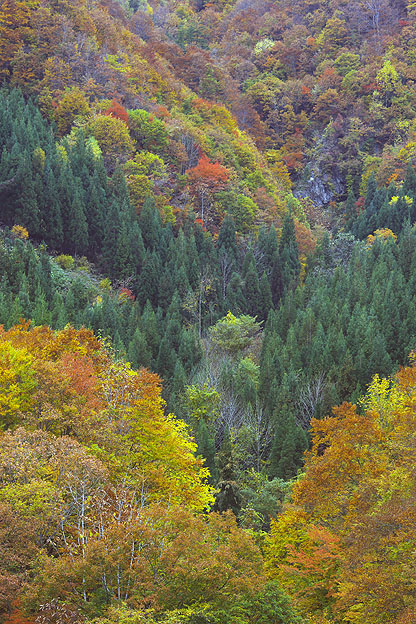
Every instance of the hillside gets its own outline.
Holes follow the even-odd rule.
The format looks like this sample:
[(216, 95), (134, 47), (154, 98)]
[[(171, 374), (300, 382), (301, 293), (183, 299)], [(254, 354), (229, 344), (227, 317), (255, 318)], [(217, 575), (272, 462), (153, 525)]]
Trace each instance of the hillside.
[(4, 624), (356, 624), (410, 624), (415, 620), (414, 580), (413, 405), (416, 338), (416, 216), (414, 35), (416, 8), (396, 0), (275, 1), (1, 0), (0, 5), (0, 206), (0, 621)]
[[(308, 198), (318, 207), (345, 199), (349, 189), (358, 197), (365, 191), (367, 178), (374, 170), (379, 183), (403, 179), (407, 163), (413, 159), (415, 96), (413, 68), (414, 8), (401, 1), (301, 2), (229, 2), (130, 3), (69, 1), (45, 2), (3, 2), (0, 16), (2, 44), (1, 73), (13, 85), (23, 87), (27, 93), (38, 94), (44, 115), (56, 121), (60, 135), (69, 132), (74, 121), (100, 137), (108, 167), (112, 167), (116, 158), (128, 162), (138, 149), (155, 153), (165, 164), (147, 171), (145, 162), (126, 168), (130, 175), (144, 175), (136, 196), (151, 191), (157, 194), (161, 211), (180, 208), (188, 202), (201, 212), (199, 192), (180, 177), (203, 156), (227, 168), (229, 190), (253, 200), (256, 219), (281, 213), (284, 196), (294, 183), (297, 196)], [(130, 120), (131, 140), (121, 134), (109, 142), (104, 136), (111, 128), (95, 116), (110, 110), (113, 99), (128, 110), (143, 111)], [(218, 197), (214, 213), (229, 211), (227, 199)], [(151, 114), (150, 123), (142, 124), (146, 112)]]

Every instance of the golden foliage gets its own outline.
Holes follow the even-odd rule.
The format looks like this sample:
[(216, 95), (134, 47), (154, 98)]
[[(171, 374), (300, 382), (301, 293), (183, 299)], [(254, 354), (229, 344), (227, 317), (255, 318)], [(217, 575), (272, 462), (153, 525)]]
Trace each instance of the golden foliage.
[(384, 379), (375, 376), (359, 406), (346, 404), (334, 409), (334, 417), (312, 422), (313, 449), (308, 453), (305, 473), (294, 486), (293, 503), (278, 520), (273, 523), (267, 549), (267, 567), (271, 576), (279, 578), (286, 588), (295, 593), (297, 602), (305, 612), (333, 616), (335, 621), (375, 624), (407, 621), (415, 607), (413, 552), (416, 547), (416, 450), (415, 441), (416, 421), (416, 367), (403, 368), (394, 378)]

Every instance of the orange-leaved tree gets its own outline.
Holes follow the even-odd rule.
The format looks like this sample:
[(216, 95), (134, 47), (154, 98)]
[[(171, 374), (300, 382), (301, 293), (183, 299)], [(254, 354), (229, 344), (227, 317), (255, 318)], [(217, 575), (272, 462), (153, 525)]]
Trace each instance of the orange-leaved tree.
[(82, 606), (84, 601), (83, 590), (87, 597), (100, 590), (108, 604), (112, 600), (123, 600), (130, 608), (152, 607), (157, 610), (178, 608), (201, 603), (223, 608), (232, 606), (239, 598), (254, 595), (264, 583), (260, 551), (253, 537), (239, 528), (233, 514), (211, 514), (207, 517), (197, 516), (182, 508), (153, 504), (143, 508), (130, 500), (124, 506), (123, 513), (118, 513), (120, 500), (114, 497), (112, 505), (110, 499), (99, 513), (85, 548), (85, 557), (72, 557), (68, 553), (57, 559), (50, 559), (38, 575), (29, 595), (38, 603), (54, 596)]
[[(108, 598), (122, 599), (132, 592), (153, 601), (163, 575), (155, 577), (155, 566), (166, 569), (167, 577), (180, 579), (184, 568), (174, 555), (168, 560), (163, 545), (169, 534), (174, 543), (183, 514), (189, 530), (202, 535), (202, 517), (193, 524), (193, 513), (209, 508), (213, 494), (207, 483), (208, 471), (196, 456), (196, 446), (185, 423), (165, 413), (160, 378), (146, 369), (133, 370), (128, 363), (116, 359), (109, 345), (84, 328), (77, 330), (69, 326), (60, 331), (23, 323), (6, 331), (0, 327), (0, 400), (4, 432), (0, 436), (0, 516), (22, 519), (13, 525), (19, 533), (30, 526), (28, 547), (14, 560), (10, 553), (13, 542), (7, 531), (0, 531), (0, 552), (8, 567), (1, 579), (5, 584), (4, 600), (0, 586), (0, 609), (10, 607), (10, 596), (18, 594), (25, 577), (26, 568), (36, 565), (35, 578), (44, 579), (27, 590), (27, 603), (31, 609), (54, 598), (71, 595), (85, 603), (101, 586), (105, 578), (113, 584)], [(258, 550), (248, 537), (246, 567), (250, 570), (245, 582), (261, 564), (251, 562)], [(242, 554), (241, 549), (227, 565), (228, 548), (224, 546), (220, 555), (225, 577)], [(179, 555), (191, 569), (192, 549), (177, 543)], [(168, 534), (164, 528), (169, 511), (181, 506), (176, 520), (169, 520)], [(130, 563), (133, 545), (147, 547), (148, 557), (140, 550)], [(167, 591), (165, 601), (172, 600), (182, 580)], [(228, 544), (237, 529), (228, 526), (224, 540)], [(243, 535), (233, 540), (234, 548), (243, 547)], [(215, 560), (211, 560), (213, 583), (217, 583)], [(33, 561), (38, 547), (45, 553)], [(198, 578), (200, 588), (205, 567)], [(208, 550), (202, 537), (201, 548)], [(104, 582), (103, 591), (111, 587)]]
[(45, 326), (32, 328), (26, 323), (0, 333), (0, 403), (3, 408), (3, 429), (23, 425), (31, 429), (41, 428), (55, 435), (70, 435), (91, 449), (111, 470), (114, 479), (127, 479), (136, 487), (144, 481), (150, 497), (157, 500), (167, 500), (194, 509), (203, 510), (211, 501), (211, 492), (206, 482), (208, 472), (201, 461), (195, 457), (196, 445), (191, 438), (185, 423), (164, 412), (165, 404), (161, 397), (161, 379), (146, 369), (135, 371), (126, 362), (116, 362), (107, 344), (96, 339), (91, 331), (84, 329), (76, 330), (68, 325), (64, 330), (55, 332)]
[(308, 453), (305, 473), (295, 485), (292, 504), (279, 519), (273, 522), (267, 548), (267, 567), (271, 576), (279, 578), (285, 587), (291, 591), (304, 612), (330, 616), (334, 622), (378, 624), (403, 622), (416, 607), (414, 584), (414, 553), (416, 546), (416, 447), (415, 443), (416, 417), (416, 369), (415, 365), (403, 369), (392, 379), (381, 379), (375, 376), (365, 397), (356, 405), (346, 404), (334, 409), (334, 417), (312, 422), (313, 449)]
[(207, 221), (211, 199), (213, 194), (223, 189), (228, 181), (230, 173), (227, 168), (223, 166), (218, 162), (212, 163), (204, 153), (199, 160), (196, 166), (186, 171), (187, 176), (191, 191), (198, 196), (200, 204), (200, 211), (202, 220), (206, 223)]
[(103, 110), (103, 115), (114, 117), (123, 120), (127, 125), (129, 122), (129, 115), (127, 111), (120, 103), (113, 99), (111, 104), (104, 112)]

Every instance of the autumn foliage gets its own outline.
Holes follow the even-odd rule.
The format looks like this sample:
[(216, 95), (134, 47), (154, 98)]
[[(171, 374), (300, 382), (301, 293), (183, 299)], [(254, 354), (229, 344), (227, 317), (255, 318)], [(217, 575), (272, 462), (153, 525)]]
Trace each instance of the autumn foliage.
[(195, 184), (197, 186), (205, 185), (213, 191), (220, 190), (227, 181), (229, 177), (229, 173), (226, 168), (218, 162), (212, 163), (204, 153), (199, 160), (196, 166), (186, 172), (189, 180), (191, 184)]
[(347, 404), (334, 408), (334, 417), (312, 422), (313, 447), (308, 454), (305, 475), (295, 484), (293, 501), (281, 518), (274, 522), (268, 544), (268, 564), (271, 575), (280, 578), (306, 612), (332, 615), (333, 621), (366, 622), (373, 624), (411, 621), (409, 614), (415, 607), (415, 597), (409, 577), (412, 566), (412, 552), (416, 543), (414, 502), (416, 490), (415, 455), (414, 442), (416, 387), (416, 368), (404, 368), (392, 379), (373, 378), (366, 396), (356, 405)]
[[(183, 502), (188, 501), (191, 508), (203, 508), (210, 499), (209, 488), (204, 485), (206, 470), (193, 454), (195, 446), (189, 437), (185, 424), (163, 413), (160, 379), (145, 369), (134, 371), (126, 364), (117, 363), (112, 360), (111, 352), (86, 329), (76, 330), (69, 327), (58, 333), (46, 327), (30, 328), (27, 323), (0, 334), (0, 385), (2, 392), (3, 428), (9, 429), (14, 426), (21, 425), (50, 432), (55, 435), (70, 435), (84, 444), (100, 446), (100, 457), (110, 457), (114, 473), (128, 475), (134, 481), (146, 477), (148, 496), (159, 499), (168, 496), (172, 501)], [(122, 448), (127, 443), (130, 449), (130, 455), (123, 454)]]
[(191, 190), (199, 197), (201, 218), (205, 223), (207, 220), (211, 201), (214, 193), (223, 189), (229, 178), (229, 173), (226, 167), (217, 162), (212, 163), (204, 153), (199, 160), (196, 166), (186, 171), (187, 176)]
[(128, 125), (129, 119), (129, 115), (125, 108), (114, 99), (111, 104), (103, 113), (105, 115), (117, 118), (123, 120)]
[[(172, 0), (3, 0), (0, 4), (0, 133), (2, 140), (0, 171), (1, 238), (0, 341), (0, 616), (7, 614), (9, 624), (80, 624), (85, 618), (95, 624), (287, 624), (297, 621), (283, 607), (287, 589), (308, 624), (401, 624), (415, 621), (416, 476), (414, 447), (416, 366), (405, 367), (392, 379), (373, 378), (365, 398), (356, 402), (376, 371), (386, 376), (404, 362), (416, 336), (415, 304), (416, 137), (415, 4), (388, 0), (243, 2)], [(190, 387), (201, 401), (201, 388), (219, 400), (206, 419), (187, 414)], [(216, 333), (228, 309), (234, 334), (228, 349)], [(247, 318), (257, 325), (254, 338), (245, 341), (241, 326)], [(216, 485), (216, 508), (231, 507), (235, 513), (209, 514)], [(265, 584), (261, 551), (265, 552), (269, 584)], [(284, 491), (287, 500), (282, 514), (276, 515)], [(114, 342), (98, 338), (83, 323)]]
[[(0, 612), (12, 612), (12, 622), (22, 617), (14, 601), (20, 593), (24, 604), (32, 612), (43, 604), (39, 618), (56, 609), (82, 609), (96, 591), (108, 602), (121, 596), (133, 608), (175, 609), (198, 601), (221, 607), (252, 595), (264, 584), (261, 555), (252, 537), (238, 528), (234, 514), (202, 516), (193, 514), (209, 507), (213, 494), (206, 482), (208, 471), (195, 455), (196, 448), (185, 423), (165, 414), (159, 377), (146, 369), (134, 370), (126, 363), (116, 360), (109, 346), (85, 329), (76, 330), (69, 326), (59, 332), (23, 323), (7, 331), (0, 330), (0, 398), (2, 405), (2, 428), (0, 451), (0, 550), (2, 561)], [(29, 571), (34, 565), (37, 573), (29, 582)]]

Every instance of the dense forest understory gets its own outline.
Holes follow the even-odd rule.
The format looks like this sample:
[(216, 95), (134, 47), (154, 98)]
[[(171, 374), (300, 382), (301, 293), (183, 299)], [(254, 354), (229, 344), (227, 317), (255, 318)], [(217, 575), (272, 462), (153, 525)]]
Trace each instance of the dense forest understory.
[(5, 624), (408, 624), (416, 623), (415, 570), (416, 230), (416, 77), (414, 73), (416, 7), (400, 0), (292, 1), (1, 0), (0, 5), (0, 282), (0, 621)]

